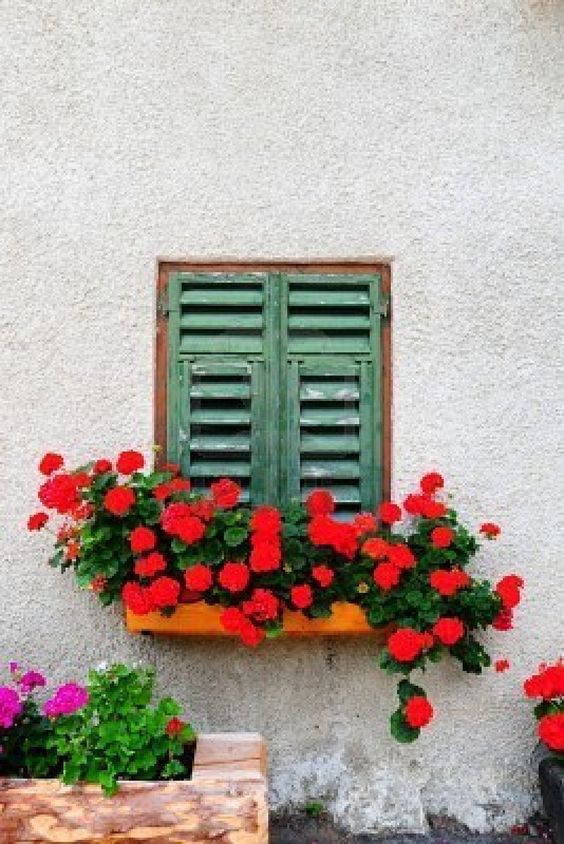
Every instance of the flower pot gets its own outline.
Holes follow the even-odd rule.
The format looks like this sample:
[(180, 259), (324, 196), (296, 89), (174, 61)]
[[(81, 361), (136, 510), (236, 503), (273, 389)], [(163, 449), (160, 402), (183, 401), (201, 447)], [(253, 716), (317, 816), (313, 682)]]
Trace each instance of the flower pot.
[(559, 759), (548, 754), (539, 764), (539, 773), (541, 792), (544, 808), (550, 827), (555, 839), (556, 844), (564, 844), (564, 759)]
[[(186, 636), (221, 637), (237, 635), (226, 631), (219, 620), (223, 608), (217, 605), (212, 606), (200, 601), (196, 603), (179, 605), (171, 616), (165, 617), (158, 613), (150, 613), (146, 615), (136, 615), (127, 609), (126, 614), (127, 629), (133, 633), (150, 633)], [(390, 628), (375, 629), (368, 622), (364, 612), (358, 605), (347, 603), (334, 603), (332, 616), (325, 618), (309, 619), (303, 613), (285, 610), (284, 617), (283, 635), (294, 637), (345, 635), (349, 636), (369, 634), (383, 640)]]
[(225, 844), (268, 844), (268, 823), (266, 773), (266, 748), (263, 738), (254, 734), (217, 734), (199, 736), (191, 780), (150, 782), (123, 781), (114, 797), (105, 797), (97, 785), (64, 786), (54, 780), (34, 780), (0, 779), (0, 839), (3, 844), (39, 844), (43, 842), (94, 842), (109, 844), (131, 842), (161, 842), (168, 844), (204, 844), (221, 840)]

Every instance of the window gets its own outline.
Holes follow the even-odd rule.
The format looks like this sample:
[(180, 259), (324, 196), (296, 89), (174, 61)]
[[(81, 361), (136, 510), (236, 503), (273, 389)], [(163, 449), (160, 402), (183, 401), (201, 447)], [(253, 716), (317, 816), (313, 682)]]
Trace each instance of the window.
[(315, 486), (333, 490), (342, 516), (376, 507), (389, 479), (389, 383), (388, 268), (362, 265), (338, 267), (272, 266), (259, 267), (164, 265), (159, 275), (159, 330), (157, 342), (157, 440), (168, 460), (179, 462), (196, 489), (204, 489), (219, 476), (230, 476), (242, 484), (245, 501), (282, 504), (305, 497)]

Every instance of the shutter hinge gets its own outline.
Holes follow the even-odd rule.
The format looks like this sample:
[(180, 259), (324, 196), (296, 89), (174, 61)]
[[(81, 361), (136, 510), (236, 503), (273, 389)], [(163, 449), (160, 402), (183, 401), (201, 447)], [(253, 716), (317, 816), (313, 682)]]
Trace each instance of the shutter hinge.
[(391, 309), (391, 297), (389, 293), (384, 293), (380, 295), (379, 308), (379, 313), (382, 318), (387, 319), (390, 317)]
[(159, 294), (157, 302), (157, 312), (159, 316), (168, 317), (170, 310), (168, 302), (168, 298), (167, 291), (163, 291), (163, 292)]

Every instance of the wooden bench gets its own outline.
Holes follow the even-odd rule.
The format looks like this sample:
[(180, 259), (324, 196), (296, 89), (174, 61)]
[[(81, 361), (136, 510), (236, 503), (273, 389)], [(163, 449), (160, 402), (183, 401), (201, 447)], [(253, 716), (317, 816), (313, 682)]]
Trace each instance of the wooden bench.
[(100, 844), (127, 844), (135, 842), (171, 844), (268, 844), (268, 822), (265, 742), (259, 735), (227, 733), (199, 736), (192, 779), (188, 781), (122, 782), (116, 795), (106, 798), (97, 785), (64, 786), (54, 780), (32, 780), (0, 779), (0, 841), (4, 844), (36, 844), (50, 842), (65, 844), (96, 842)]

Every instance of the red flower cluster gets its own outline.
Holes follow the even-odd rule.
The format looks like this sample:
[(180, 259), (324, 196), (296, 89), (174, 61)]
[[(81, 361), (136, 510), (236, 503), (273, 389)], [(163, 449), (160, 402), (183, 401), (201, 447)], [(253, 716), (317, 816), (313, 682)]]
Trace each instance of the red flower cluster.
[(373, 572), (373, 579), (375, 584), (384, 591), (388, 591), (397, 586), (401, 578), (402, 571), (414, 568), (416, 564), (415, 556), (409, 547), (402, 543), (393, 544), (378, 537), (371, 537), (365, 541), (361, 549), (364, 554), (372, 559), (379, 561)]
[(208, 590), (213, 585), (213, 575), (211, 569), (204, 564), (196, 564), (186, 570), (184, 575), (186, 588), (191, 591), (202, 593)]
[(308, 526), (308, 536), (313, 545), (318, 546), (330, 546), (334, 551), (352, 561), (357, 551), (357, 532), (352, 524), (338, 521), (327, 515), (317, 515), (312, 518)]
[(280, 568), (282, 557), (281, 537), (282, 521), (280, 511), (273, 507), (263, 506), (257, 508), (254, 512), (250, 522), (251, 538), (251, 551), (249, 559), (249, 564), (252, 571), (256, 573), (265, 573), (275, 571)]
[(407, 627), (405, 628), (400, 628), (389, 636), (387, 643), (387, 648), (390, 654), (396, 662), (407, 663), (412, 662), (418, 658), (423, 651), (433, 646), (433, 636), (428, 633), (422, 633), (412, 628)]
[(79, 488), (75, 478), (71, 474), (61, 473), (56, 475), (51, 475), (45, 483), (40, 487), (38, 495), (40, 501), (46, 508), (55, 510), (62, 515), (69, 513), (80, 504), (79, 493)]
[(135, 554), (142, 554), (153, 549), (155, 547), (157, 540), (155, 533), (150, 529), (144, 526), (137, 526), (131, 533), (129, 538), (131, 550)]
[(153, 611), (173, 608), (177, 606), (180, 593), (180, 585), (176, 579), (165, 576), (157, 577), (149, 586), (143, 586), (134, 582), (127, 582), (122, 589), (122, 599), (125, 605), (136, 615), (145, 615)]
[(525, 693), (528, 698), (541, 698), (545, 700), (555, 700), (559, 698), (564, 698), (564, 659), (560, 659), (555, 663), (550, 665), (542, 664), (539, 667), (538, 672), (527, 679), (524, 684), (524, 689)]
[(202, 539), (205, 534), (205, 526), (203, 522), (193, 514), (192, 505), (184, 502), (175, 502), (168, 505), (163, 511), (161, 517), (161, 526), (165, 532), (182, 540), (185, 544), (190, 545)]
[(48, 515), (42, 512), (38, 512), (29, 516), (27, 523), (27, 527), (29, 531), (37, 531), (42, 529), (47, 523), (49, 519)]
[(404, 716), (407, 723), (413, 728), (421, 728), (428, 725), (432, 719), (434, 714), (433, 708), (427, 698), (421, 695), (417, 695), (410, 698), (405, 705)]
[(331, 585), (335, 576), (334, 570), (326, 565), (319, 565), (312, 568), (312, 578), (318, 583), (321, 588), (326, 589)]
[(163, 501), (177, 493), (189, 492), (191, 487), (190, 481), (187, 479), (176, 477), (169, 480), (156, 486), (153, 490), (153, 494), (158, 501)]
[(482, 533), (489, 539), (494, 539), (498, 537), (501, 532), (500, 527), (495, 523), (490, 522), (486, 522), (481, 525), (480, 529), (480, 533)]
[(324, 516), (332, 514), (335, 509), (335, 501), (334, 496), (328, 491), (319, 489), (311, 492), (306, 499), (306, 510), (311, 518), (318, 516)]
[(250, 578), (250, 572), (248, 567), (245, 563), (239, 562), (226, 562), (219, 573), (218, 580), (221, 587), (231, 593), (243, 592), (247, 588)]
[(455, 537), (455, 533), (451, 528), (444, 526), (440, 526), (432, 529), (430, 536), (432, 544), (436, 549), (445, 549), (450, 546)]
[(225, 509), (230, 509), (236, 506), (240, 499), (242, 490), (239, 485), (227, 478), (223, 478), (212, 484), (210, 488), (215, 506)]
[(134, 571), (139, 577), (146, 578), (150, 578), (159, 573), (166, 571), (167, 566), (167, 562), (163, 555), (157, 552), (153, 552), (146, 557), (141, 557), (135, 562)]
[(39, 470), (43, 475), (48, 476), (59, 469), (64, 465), (64, 459), (60, 454), (48, 452), (42, 458), (39, 464)]
[(262, 588), (257, 588), (253, 590), (250, 600), (244, 602), (242, 606), (243, 613), (257, 622), (262, 623), (276, 620), (279, 614), (281, 605), (279, 600), (270, 590)]
[(442, 569), (438, 569), (432, 572), (429, 576), (429, 581), (431, 586), (444, 597), (450, 597), (456, 594), (457, 591), (470, 585), (472, 581), (468, 574), (459, 568), (454, 568), (450, 570)]
[(135, 503), (136, 499), (134, 491), (128, 487), (124, 486), (117, 486), (112, 488), (105, 494), (104, 501), (105, 508), (113, 515), (119, 517), (124, 517)]
[(551, 664), (541, 664), (537, 673), (528, 678), (524, 684), (525, 695), (529, 698), (542, 700), (535, 709), (538, 720), (538, 734), (542, 742), (551, 750), (558, 753), (564, 753), (564, 657)]
[(124, 451), (120, 453), (117, 459), (116, 464), (117, 471), (121, 474), (128, 475), (140, 470), (144, 467), (145, 463), (143, 455), (140, 452), (131, 450), (132, 451)]
[(396, 504), (392, 502), (383, 502), (379, 508), (379, 517), (382, 522), (390, 525), (402, 519), (402, 512), (400, 507)]
[(296, 585), (291, 588), (290, 593), (291, 602), (297, 609), (302, 610), (309, 608), (312, 604), (314, 598), (312, 589), (309, 584), (303, 584), (299, 585)]
[(433, 635), (444, 645), (450, 647), (456, 644), (464, 636), (465, 630), (464, 625), (459, 618), (451, 617), (441, 617), (434, 625), (432, 629)]

